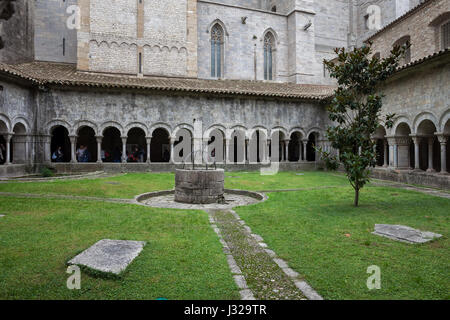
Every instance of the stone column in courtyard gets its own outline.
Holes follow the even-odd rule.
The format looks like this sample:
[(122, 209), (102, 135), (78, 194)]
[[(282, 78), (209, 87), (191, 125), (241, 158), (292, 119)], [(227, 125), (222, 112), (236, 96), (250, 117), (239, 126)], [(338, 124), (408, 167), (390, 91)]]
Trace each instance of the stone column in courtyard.
[(267, 140), (266, 151), (266, 155), (267, 163), (271, 163), (270, 151), (271, 149), (271, 140), (269, 137)]
[(396, 137), (397, 155), (397, 168), (400, 169), (410, 169), (410, 137), (408, 136), (399, 136), (401, 137)]
[(151, 141), (152, 137), (146, 137), (147, 149), (147, 163), (151, 163)]
[(268, 150), (267, 152), (268, 147), (267, 143), (262, 143), (261, 146), (261, 152), (260, 150), (261, 158), (261, 163), (269, 163), (268, 158)]
[(102, 157), (101, 153), (102, 149), (101, 146), (103, 138), (103, 136), (96, 136), (97, 146), (97, 163), (102, 163)]
[(207, 139), (203, 139), (202, 144), (202, 148), (203, 152), (202, 153), (203, 161), (207, 164), (211, 163), (212, 157), (211, 159), (211, 155), (208, 149), (209, 149), (208, 146), (209, 138), (205, 138)]
[(69, 137), (71, 145), (71, 163), (75, 163), (77, 162), (76, 155), (76, 142), (77, 136), (74, 136), (73, 135), (69, 136)]
[(170, 140), (170, 163), (173, 164), (174, 162), (174, 143), (176, 142), (176, 138), (175, 137), (171, 137)]
[(127, 163), (127, 156), (126, 152), (127, 150), (126, 148), (127, 138), (128, 137), (124, 136), (122, 138), (121, 136), (122, 142), (122, 163)]
[(383, 167), (388, 167), (388, 151), (389, 146), (387, 140), (384, 139), (383, 142), (384, 153), (383, 157), (384, 155), (383, 163)]
[(415, 136), (411, 135), (414, 145), (414, 155), (415, 161), (414, 170), (417, 171), (421, 171), (420, 168), (420, 147), (421, 137), (419, 136)]
[(249, 149), (248, 151), (249, 143), (249, 138), (246, 137), (245, 139), (244, 152), (244, 162), (245, 164), (249, 164), (249, 155), (248, 153)]
[(447, 160), (446, 156), (447, 148), (447, 143), (448, 137), (446, 136), (442, 133), (443, 134), (437, 134), (438, 139), (440, 144), (441, 166), (441, 174), (447, 174)]
[(194, 128), (193, 137), (193, 147), (192, 152), (193, 150), (194, 160), (195, 164), (202, 164), (203, 162), (202, 152), (203, 130), (203, 122), (201, 116), (200, 118), (194, 119), (194, 123), (193, 124)]
[(306, 139), (301, 141), (303, 142), (303, 150), (302, 159), (303, 161), (307, 161), (307, 148), (308, 140)]
[(43, 136), (44, 150), (44, 162), (48, 163), (51, 162), (51, 136), (49, 135), (45, 135)]
[(290, 141), (289, 139), (285, 139), (284, 142), (285, 155), (284, 162), (288, 162), (289, 160), (289, 145)]
[(225, 150), (224, 157), (226, 164), (234, 162), (232, 160), (234, 159), (230, 159), (231, 157), (230, 153), (230, 149), (231, 139), (227, 138), (225, 140)]
[(387, 139), (389, 150), (389, 167), (391, 168), (395, 168), (396, 166), (396, 154), (395, 156), (396, 146), (395, 137), (391, 136), (389, 137), (387, 137)]
[(298, 162), (301, 162), (302, 160), (302, 155), (303, 151), (302, 142), (301, 140), (298, 140), (298, 149), (299, 155)]
[(434, 137), (428, 137), (427, 141), (428, 143), (428, 167), (427, 172), (433, 173), (435, 170), (433, 166), (433, 151)]
[(4, 136), (6, 141), (6, 154), (5, 165), (11, 164), (11, 156), (10, 152), (11, 148), (10, 146), (11, 144), (11, 140), (13, 136), (13, 134), (9, 133)]

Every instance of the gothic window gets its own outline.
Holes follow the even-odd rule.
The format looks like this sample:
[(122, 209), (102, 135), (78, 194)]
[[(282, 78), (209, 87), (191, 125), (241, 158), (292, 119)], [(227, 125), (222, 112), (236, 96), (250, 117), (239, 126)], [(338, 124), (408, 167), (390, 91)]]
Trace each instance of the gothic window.
[(442, 46), (442, 50), (444, 50), (450, 48), (450, 20), (449, 20), (441, 26), (441, 30)]
[(273, 68), (274, 60), (273, 56), (275, 47), (275, 40), (273, 35), (270, 31), (265, 35), (264, 40), (264, 80), (273, 80)]
[(215, 24), (211, 30), (211, 77), (217, 78), (221, 78), (223, 75), (223, 54), (224, 34), (224, 30), (219, 24)]

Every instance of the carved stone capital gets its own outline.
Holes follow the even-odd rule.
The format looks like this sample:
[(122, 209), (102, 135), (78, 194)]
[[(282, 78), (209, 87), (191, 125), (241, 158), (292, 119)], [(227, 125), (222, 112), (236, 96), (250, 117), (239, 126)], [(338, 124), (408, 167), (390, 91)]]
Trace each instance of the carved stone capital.
[(447, 144), (448, 140), (448, 136), (442, 133), (440, 133), (436, 134), (436, 135), (440, 144), (445, 145)]
[(394, 138), (397, 145), (404, 146), (408, 146), (410, 143), (411, 142), (411, 138), (408, 136), (398, 136)]

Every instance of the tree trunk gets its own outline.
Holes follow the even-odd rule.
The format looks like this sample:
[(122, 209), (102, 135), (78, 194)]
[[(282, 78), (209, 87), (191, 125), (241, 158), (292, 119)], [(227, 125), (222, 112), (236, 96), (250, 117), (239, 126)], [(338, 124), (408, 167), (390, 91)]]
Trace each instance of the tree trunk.
[(358, 207), (359, 203), (359, 188), (355, 188), (355, 193), (354, 206), (357, 207)]

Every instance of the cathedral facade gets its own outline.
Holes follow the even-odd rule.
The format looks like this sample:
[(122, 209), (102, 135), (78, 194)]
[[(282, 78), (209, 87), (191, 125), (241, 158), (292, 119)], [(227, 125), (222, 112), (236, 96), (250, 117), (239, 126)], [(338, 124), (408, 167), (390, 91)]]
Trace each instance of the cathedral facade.
[[(317, 167), (320, 161), (312, 146), (329, 147), (325, 134), (329, 121), (323, 101), (333, 93), (334, 83), (325, 70), (323, 60), (335, 58), (334, 47), (352, 48), (362, 46), (366, 40), (373, 41), (376, 54), (384, 55), (392, 45), (409, 38), (412, 43), (410, 57), (399, 74), (387, 89), (385, 111), (399, 110), (398, 122), (406, 118), (411, 129), (400, 134), (395, 132), (403, 122), (397, 123), (394, 131), (379, 129), (380, 168), (447, 172), (447, 154), (448, 116), (448, 81), (447, 29), (449, 2), (444, 0), (172, 0), (42, 0), (32, 1), (18, 0), (13, 2), (14, 14), (2, 23), (4, 46), (0, 51), (0, 133), (5, 152), (1, 175), (15, 175), (23, 171), (32, 171), (43, 165), (51, 165), (60, 171), (106, 170), (118, 167), (124, 170), (168, 169), (171, 163), (183, 161), (197, 152), (213, 155), (215, 163), (238, 168), (281, 160), (286, 168)], [(417, 92), (423, 100), (413, 99), (411, 107), (401, 103), (404, 92), (398, 86)], [(81, 145), (89, 150), (90, 158), (81, 164), (76, 154)], [(137, 147), (143, 156), (135, 163), (130, 163), (127, 157)], [(432, 147), (419, 145), (414, 153), (415, 138), (422, 143), (433, 138)], [(52, 156), (59, 147), (63, 154), (62, 161), (55, 162)], [(424, 131), (418, 129), (423, 119), (431, 121), (435, 127), (424, 126)], [(213, 147), (216, 141), (222, 141), (223, 147)], [(274, 145), (280, 151), (274, 160)], [(429, 95), (431, 83), (435, 92)], [(409, 141), (400, 144), (400, 137)]]

